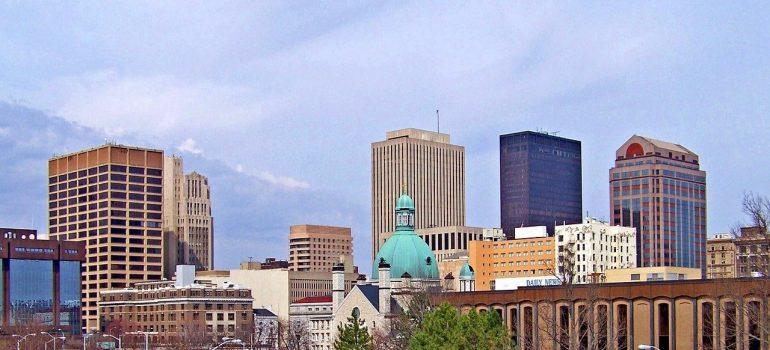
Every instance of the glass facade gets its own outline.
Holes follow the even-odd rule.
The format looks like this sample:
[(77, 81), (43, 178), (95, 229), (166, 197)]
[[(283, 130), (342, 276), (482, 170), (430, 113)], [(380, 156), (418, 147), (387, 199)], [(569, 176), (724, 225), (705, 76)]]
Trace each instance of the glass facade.
[[(630, 141), (618, 150), (615, 166), (610, 171), (610, 192), (613, 224), (637, 228), (637, 267), (659, 266), (675, 266), (705, 269), (706, 221), (706, 173), (700, 170), (696, 155), (688, 151), (681, 155), (656, 146), (652, 143), (640, 138), (640, 143)], [(678, 153), (685, 149), (667, 142), (666, 147), (674, 147)], [(655, 141), (658, 145), (663, 142)]]
[(580, 141), (563, 138), (541, 133), (528, 131), (500, 136), (500, 165), (501, 225), (506, 236), (513, 237), (515, 227), (538, 226), (546, 226), (549, 234), (553, 235), (555, 225), (580, 223), (582, 219), (582, 194), (581, 145)]
[(79, 261), (60, 261), (60, 291), (59, 324), (63, 327), (69, 327), (75, 332), (81, 327), (81, 285), (80, 281), (81, 277), (81, 265)]
[(49, 260), (26, 260), (10, 259), (9, 283), (10, 316), (9, 325), (53, 325), (54, 288), (53, 261)]

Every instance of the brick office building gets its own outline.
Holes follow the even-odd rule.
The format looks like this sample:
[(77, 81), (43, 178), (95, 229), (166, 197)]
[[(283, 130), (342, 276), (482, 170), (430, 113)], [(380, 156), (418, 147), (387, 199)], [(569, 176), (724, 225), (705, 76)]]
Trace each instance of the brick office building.
[(194, 265), (179, 265), (177, 269), (177, 279), (173, 281), (159, 281), (136, 283), (134, 287), (100, 292), (100, 311), (102, 328), (106, 329), (113, 323), (120, 324), (126, 332), (137, 331), (149, 331), (160, 332), (154, 342), (165, 344), (172, 342), (184, 332), (204, 334), (206, 338), (235, 337), (248, 340), (254, 326), (251, 290), (231, 284), (223, 285), (194, 283)]

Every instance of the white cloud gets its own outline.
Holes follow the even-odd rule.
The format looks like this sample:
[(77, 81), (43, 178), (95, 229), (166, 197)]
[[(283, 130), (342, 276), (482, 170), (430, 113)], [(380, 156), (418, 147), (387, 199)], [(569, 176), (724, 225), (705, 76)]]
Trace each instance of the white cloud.
[(47, 107), (69, 120), (100, 129), (112, 136), (135, 134), (157, 137), (166, 137), (182, 129), (192, 134), (241, 128), (247, 123), (259, 120), (263, 114), (262, 99), (253, 88), (228, 83), (213, 83), (206, 80), (187, 80), (168, 75), (141, 75), (133, 76), (123, 75), (111, 70), (105, 70), (81, 75), (56, 79), (43, 89), (38, 100), (47, 101)]
[(308, 182), (295, 179), (290, 177), (282, 176), (278, 176), (271, 173), (267, 171), (263, 171), (257, 174), (257, 178), (258, 178), (271, 184), (274, 185), (289, 189), (306, 189), (310, 188), (310, 184)]
[(177, 146), (177, 150), (181, 152), (185, 152), (197, 155), (199, 155), (203, 154), (203, 150), (198, 146), (195, 140), (191, 138), (187, 138), (187, 139), (183, 141), (180, 145)]

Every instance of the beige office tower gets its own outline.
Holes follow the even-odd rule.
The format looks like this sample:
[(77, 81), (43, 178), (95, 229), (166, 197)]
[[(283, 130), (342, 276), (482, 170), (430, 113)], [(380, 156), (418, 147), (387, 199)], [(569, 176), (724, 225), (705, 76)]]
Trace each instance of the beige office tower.
[(344, 262), (346, 267), (352, 269), (352, 258), (353, 250), (351, 229), (346, 227), (323, 226), (317, 225), (294, 225), (290, 227), (289, 242), (289, 269), (293, 271), (322, 271), (331, 272), (334, 263)]
[(164, 160), (166, 172), (163, 179), (164, 183), (164, 200), (163, 227), (166, 244), (164, 251), (167, 277), (174, 272), (176, 265), (195, 265), (197, 270), (208, 270), (213, 269), (213, 218), (211, 214), (211, 190), (207, 177), (195, 172), (184, 175), (183, 159), (177, 156), (166, 156)]
[(415, 229), (465, 225), (465, 158), (464, 147), (450, 144), (450, 135), (411, 128), (387, 132), (385, 141), (372, 143), (372, 257), (395, 228), (393, 209), (397, 199), (406, 189), (413, 198), (416, 207), (415, 220)]
[(82, 289), (83, 315), (84, 325), (88, 332), (99, 327), (98, 303), (100, 290), (128, 287), (131, 283), (150, 280), (160, 280), (163, 274), (162, 235), (161, 226), (162, 204), (163, 151), (118, 145), (109, 143), (103, 146), (49, 159), (49, 234), (54, 239), (86, 242), (86, 261), (83, 265)]

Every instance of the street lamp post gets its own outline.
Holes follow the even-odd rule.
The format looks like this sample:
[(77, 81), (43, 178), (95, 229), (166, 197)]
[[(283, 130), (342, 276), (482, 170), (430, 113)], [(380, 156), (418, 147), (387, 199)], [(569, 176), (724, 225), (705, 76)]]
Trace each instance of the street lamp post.
[(84, 334), (83, 335), (83, 350), (86, 350), (86, 344), (87, 338), (93, 335), (94, 334), (90, 334), (86, 333)]
[(157, 332), (151, 332), (138, 331), (134, 332), (128, 332), (125, 334), (137, 334), (144, 335), (145, 339), (145, 350), (149, 350), (149, 336), (152, 335), (156, 335), (159, 333)]
[(210, 349), (211, 350), (215, 350), (225, 345), (230, 344), (238, 344), (242, 346), (242, 349), (245, 349), (245, 342), (241, 340), (236, 338), (232, 338), (224, 337), (222, 343)]
[[(51, 341), (53, 342), (53, 350), (56, 350), (56, 345), (55, 341), (58, 339), (65, 340), (65, 337), (58, 337), (54, 336), (49, 333), (45, 332), (40, 332), (40, 334), (45, 335), (49, 335), (47, 336), (51, 337)], [(47, 343), (48, 343), (47, 341), (44, 345), (47, 350)]]
[(102, 334), (105, 336), (110, 337), (117, 340), (118, 342), (118, 350), (122, 350), (122, 343), (121, 336), (118, 336), (118, 337), (108, 334)]
[(35, 335), (36, 334), (32, 333), (24, 336), (16, 335), (14, 335), (12, 336), (21, 337), (17, 342), (16, 350), (20, 350), (20, 343), (26, 339), (27, 337)]

